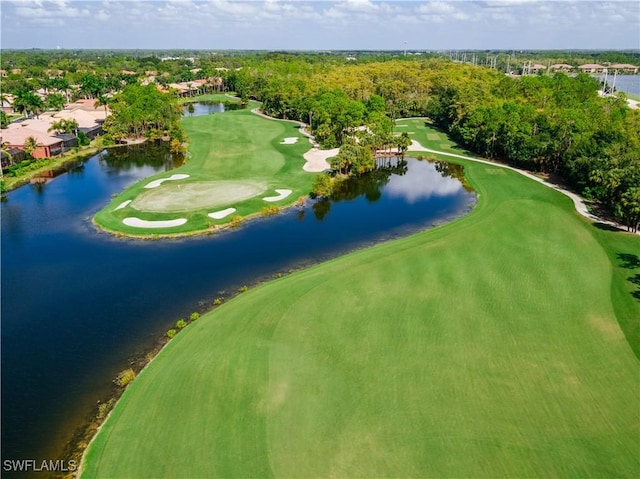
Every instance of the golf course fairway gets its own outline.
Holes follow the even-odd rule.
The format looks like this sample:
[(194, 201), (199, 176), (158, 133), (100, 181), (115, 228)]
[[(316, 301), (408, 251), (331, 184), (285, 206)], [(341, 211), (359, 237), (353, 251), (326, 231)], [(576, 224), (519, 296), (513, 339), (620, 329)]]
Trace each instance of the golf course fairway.
[(253, 288), (204, 316), (175, 337), (127, 389), (85, 454), (82, 478), (313, 478), (432, 477), (436, 478), (559, 477), (637, 477), (640, 466), (640, 304), (638, 286), (628, 279), (640, 272), (640, 237), (597, 228), (577, 214), (570, 199), (511, 170), (459, 159), (479, 197), (475, 211), (453, 223), (353, 253)]
[[(303, 154), (312, 147), (307, 138), (301, 134), (296, 123), (286, 121), (265, 119), (246, 109), (206, 115), (186, 117), (181, 120), (185, 133), (189, 140), (189, 159), (183, 166), (139, 181), (122, 192), (94, 217), (94, 222), (103, 229), (120, 234), (136, 236), (155, 235), (176, 235), (202, 232), (230, 222), (233, 216), (216, 217), (216, 212), (230, 208), (235, 208), (235, 216), (243, 217), (258, 214), (263, 209), (271, 205), (279, 207), (293, 204), (299, 197), (308, 195), (315, 175), (303, 170), (305, 162)], [(286, 198), (273, 202), (263, 200), (279, 196), (276, 190), (292, 191)], [(163, 224), (179, 224), (178, 226), (156, 227)], [(155, 225), (147, 228), (144, 224)]]

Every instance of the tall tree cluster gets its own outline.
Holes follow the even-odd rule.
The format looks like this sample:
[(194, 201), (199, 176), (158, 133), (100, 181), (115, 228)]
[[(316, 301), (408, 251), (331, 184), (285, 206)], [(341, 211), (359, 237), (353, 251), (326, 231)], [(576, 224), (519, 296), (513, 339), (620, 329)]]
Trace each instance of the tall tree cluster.
[(109, 102), (111, 113), (104, 122), (103, 129), (112, 139), (137, 138), (147, 137), (154, 139), (169, 135), (173, 139), (181, 140), (183, 135), (179, 122), (181, 115), (181, 110), (174, 95), (160, 92), (155, 85), (128, 85)]
[[(262, 101), (266, 112), (277, 117), (295, 119), (309, 123), (319, 142), (326, 147), (340, 146), (351, 137), (355, 128), (364, 124), (379, 135), (390, 134), (392, 121), (398, 117), (427, 116), (464, 146), (477, 154), (528, 169), (550, 174), (574, 187), (586, 197), (604, 205), (619, 221), (633, 229), (639, 227), (640, 149), (640, 111), (628, 108), (624, 95), (600, 98), (598, 80), (584, 74), (571, 77), (563, 74), (514, 77), (505, 76), (491, 69), (437, 59), (410, 62), (396, 60), (358, 65), (335, 65), (328, 69), (317, 69), (299, 76), (290, 72), (285, 75), (256, 66), (242, 71), (244, 94)], [(349, 145), (344, 154), (355, 159), (355, 149)], [(340, 163), (339, 169), (348, 168), (349, 160)]]

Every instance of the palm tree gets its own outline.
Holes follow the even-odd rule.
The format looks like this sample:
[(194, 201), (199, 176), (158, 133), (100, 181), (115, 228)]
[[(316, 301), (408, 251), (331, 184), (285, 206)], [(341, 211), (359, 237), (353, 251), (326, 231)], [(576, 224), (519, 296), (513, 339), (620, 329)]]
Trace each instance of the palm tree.
[(108, 99), (105, 95), (101, 94), (98, 94), (96, 100), (95, 104), (95, 108), (97, 108), (100, 106), (104, 106), (105, 114), (106, 115), (108, 115)]
[(57, 131), (59, 133), (73, 133), (76, 137), (79, 126), (75, 119), (64, 119), (64, 118), (52, 123), (47, 132)]
[(25, 140), (24, 146), (24, 150), (28, 157), (32, 158), (33, 160), (33, 152), (42, 146), (35, 137), (31, 136)]
[(34, 92), (26, 89), (18, 90), (15, 95), (13, 104), (14, 110), (18, 111), (26, 116), (33, 112), (38, 117), (44, 106), (42, 99)]

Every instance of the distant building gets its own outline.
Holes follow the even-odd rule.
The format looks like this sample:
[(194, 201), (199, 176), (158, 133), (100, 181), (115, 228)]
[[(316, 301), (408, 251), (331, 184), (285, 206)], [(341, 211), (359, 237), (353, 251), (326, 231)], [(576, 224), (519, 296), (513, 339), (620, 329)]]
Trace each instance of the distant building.
[(640, 67), (629, 64), (613, 64), (608, 67), (608, 70), (615, 70), (621, 73), (632, 74), (637, 74)]
[(51, 69), (47, 69), (44, 73), (51, 78), (57, 77), (61, 77), (64, 75), (64, 71), (63, 70), (55, 69), (57, 70)]
[(573, 69), (573, 66), (568, 64), (560, 63), (558, 64), (554, 64), (550, 66), (551, 73), (552, 72), (570, 73)]
[(544, 65), (540, 64), (535, 64), (530, 67), (530, 73), (533, 74), (537, 74), (542, 71), (546, 70), (548, 68)]
[(606, 67), (603, 66), (598, 64), (583, 64), (585, 65), (581, 65), (577, 68), (582, 72), (591, 74), (596, 73), (604, 73)]

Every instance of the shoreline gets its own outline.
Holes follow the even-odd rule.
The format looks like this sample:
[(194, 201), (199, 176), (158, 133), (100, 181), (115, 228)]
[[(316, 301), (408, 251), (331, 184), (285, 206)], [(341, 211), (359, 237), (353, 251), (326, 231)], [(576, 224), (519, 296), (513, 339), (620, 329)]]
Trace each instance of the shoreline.
[(468, 157), (463, 155), (435, 150), (423, 146), (417, 141), (412, 139), (412, 144), (409, 148), (409, 152), (414, 151), (419, 151), (472, 161), (511, 170), (561, 193), (572, 200), (575, 210), (582, 216), (590, 220), (595, 224), (605, 224), (616, 228), (622, 232), (631, 234), (640, 235), (640, 231), (634, 233), (628, 230), (622, 225), (612, 220), (603, 218), (591, 213), (584, 199), (580, 195), (552, 182), (539, 177), (532, 173), (506, 164), (490, 161), (485, 159)]
[[(422, 233), (456, 221), (467, 216), (472, 213), (478, 204), (478, 194), (473, 201), (459, 215), (446, 219), (442, 222), (426, 225), (417, 230), (401, 236), (386, 236), (378, 240), (370, 241), (359, 246), (347, 249), (318, 260), (304, 262), (289, 268), (285, 271), (278, 272), (264, 277), (258, 278), (246, 287), (251, 289), (304, 270), (349, 254), (361, 251), (398, 240), (416, 234)], [(127, 388), (120, 388), (113, 386), (114, 393), (98, 404), (107, 404), (111, 401), (116, 400), (110, 407), (107, 414), (100, 420), (96, 415), (97, 405), (94, 409), (94, 413), (85, 425), (79, 426), (68, 449), (70, 455), (63, 458), (65, 460), (75, 459), (78, 465), (78, 469), (75, 476), (66, 476), (66, 479), (73, 477), (80, 477), (85, 464), (86, 452), (101, 430)], [(153, 347), (142, 349), (129, 363), (136, 373), (136, 378), (152, 363), (171, 341), (165, 334), (155, 340)], [(198, 312), (202, 315), (198, 321), (246, 291), (244, 286), (240, 288), (231, 287), (221, 304), (211, 306)], [(194, 321), (189, 321), (185, 330)], [(224, 227), (221, 231), (229, 229), (229, 227)], [(250, 219), (261, 219), (254, 216)]]
[[(416, 141), (409, 149), (408, 153), (413, 152), (425, 152), (477, 162), (499, 167), (511, 169), (525, 176), (560, 192), (571, 198), (577, 211), (591, 220), (598, 217), (589, 213), (583, 203), (584, 209), (587, 214), (583, 214), (578, 208), (577, 200), (570, 195), (578, 196), (540, 178), (536, 177), (530, 173), (510, 166), (486, 160), (466, 157), (461, 155), (433, 150), (424, 147)], [(77, 449), (73, 450), (71, 458), (81, 457), (79, 463), (78, 476), (84, 466), (86, 451), (108, 419), (115, 404), (114, 403), (109, 412), (96, 427), (92, 428), (96, 422), (96, 416), (92, 417), (89, 423), (81, 428), (79, 440), (84, 442), (91, 435), (90, 441), (83, 443), (76, 443)], [(170, 340), (164, 336), (156, 341), (154, 348), (141, 352), (140, 357), (143, 358), (151, 352), (152, 356), (146, 363), (141, 362), (142, 366), (135, 376), (140, 374), (160, 353)], [(280, 273), (256, 282), (250, 286), (251, 288), (264, 283), (307, 268), (328, 260), (324, 260), (310, 264), (306, 264), (288, 271), (284, 274)], [(136, 239), (148, 239), (175, 238), (187, 236), (197, 236), (206, 234), (208, 230), (198, 232), (170, 235), (157, 235), (156, 237), (144, 236)], [(339, 253), (336, 257), (345, 255), (355, 251), (366, 249), (396, 239), (386, 239), (355, 249)], [(127, 388), (124, 388), (108, 398), (107, 402), (115, 398), (117, 402)], [(471, 209), (461, 216), (452, 219), (447, 224), (467, 215), (473, 211), (477, 204), (477, 200)], [(223, 304), (241, 293), (240, 291), (233, 291), (231, 296), (225, 299)], [(232, 225), (228, 224), (222, 227), (217, 227), (214, 232), (228, 229)], [(215, 310), (218, 306), (213, 306), (202, 314), (207, 314)], [(256, 214), (244, 217), (243, 220), (254, 218), (260, 214)], [(431, 229), (441, 225), (435, 225), (427, 229)], [(128, 235), (120, 234), (119, 236), (128, 237)], [(627, 232), (623, 228), (622, 232)], [(289, 206), (295, 206), (295, 203)]]
[(50, 158), (50, 163), (43, 165), (35, 170), (29, 171), (19, 177), (7, 177), (3, 175), (6, 189), (5, 193), (15, 190), (25, 185), (30, 183), (33, 179), (41, 177), (42, 173), (53, 170), (63, 168), (69, 164), (75, 162), (80, 161), (84, 162), (90, 159), (90, 157), (102, 151), (105, 147), (101, 145), (89, 145), (86, 149), (77, 151), (70, 155)]

